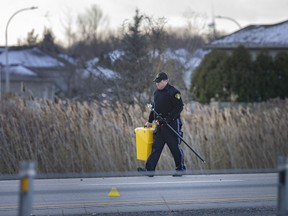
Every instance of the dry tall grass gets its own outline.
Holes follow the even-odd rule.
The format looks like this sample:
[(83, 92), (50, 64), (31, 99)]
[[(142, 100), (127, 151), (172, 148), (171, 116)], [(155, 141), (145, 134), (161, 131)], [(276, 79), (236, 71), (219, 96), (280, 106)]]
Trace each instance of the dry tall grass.
[[(138, 106), (125, 108), (119, 104), (113, 107), (101, 105), (95, 102), (91, 103), (82, 103), (76, 102), (66, 103), (62, 101), (55, 103), (47, 101), (28, 101), (18, 98), (2, 101), (2, 109), (0, 115), (0, 173), (12, 174), (18, 171), (18, 165), (20, 160), (33, 160), (37, 162), (38, 172), (42, 173), (63, 172), (82, 172), (131, 171), (145, 163), (136, 160), (135, 137), (134, 129), (144, 124), (149, 114), (148, 110), (144, 111)], [(276, 166), (278, 155), (288, 155), (288, 100), (284, 101), (272, 101), (247, 107), (229, 108), (221, 110), (212, 107), (200, 106), (192, 112), (187, 105), (182, 114), (184, 139), (207, 160), (205, 165), (183, 144), (187, 169), (261, 168), (272, 168)], [(167, 147), (165, 148), (158, 165), (158, 169), (174, 169), (174, 162)]]

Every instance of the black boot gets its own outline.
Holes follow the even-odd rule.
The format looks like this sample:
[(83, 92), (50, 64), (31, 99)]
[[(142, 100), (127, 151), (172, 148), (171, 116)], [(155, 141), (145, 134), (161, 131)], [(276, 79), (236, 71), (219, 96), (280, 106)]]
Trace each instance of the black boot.
[(138, 167), (137, 170), (139, 172), (144, 175), (148, 176), (149, 177), (154, 177), (154, 173), (153, 175), (154, 172), (153, 171), (149, 171), (145, 168)]
[(176, 177), (180, 177), (185, 174), (185, 169), (183, 170), (177, 170), (176, 168), (176, 172), (171, 176)]

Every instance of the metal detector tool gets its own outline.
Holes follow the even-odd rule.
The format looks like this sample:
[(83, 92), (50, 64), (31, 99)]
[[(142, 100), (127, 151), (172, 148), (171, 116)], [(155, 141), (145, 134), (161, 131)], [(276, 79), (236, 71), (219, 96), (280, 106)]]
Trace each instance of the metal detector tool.
[(182, 141), (183, 141), (186, 146), (199, 158), (202, 162), (206, 163), (204, 159), (188, 144), (177, 131), (174, 130), (171, 125), (169, 125), (167, 121), (161, 117), (162, 116), (158, 114), (150, 103), (149, 105), (148, 103), (147, 107), (157, 115), (157, 117), (163, 121), (181, 140)]

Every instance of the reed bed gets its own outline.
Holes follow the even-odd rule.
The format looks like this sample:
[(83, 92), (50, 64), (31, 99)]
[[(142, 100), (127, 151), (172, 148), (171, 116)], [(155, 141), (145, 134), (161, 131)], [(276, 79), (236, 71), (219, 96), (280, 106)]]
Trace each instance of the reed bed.
[[(136, 160), (136, 150), (134, 129), (144, 125), (149, 114), (149, 110), (144, 110), (138, 105), (126, 107), (120, 104), (113, 105), (94, 102), (87, 103), (58, 101), (57, 103), (48, 101), (30, 101), (16, 97), (2, 102), (0, 117), (0, 174), (13, 174), (18, 172), (19, 162), (23, 160), (34, 160), (37, 164), (38, 173), (97, 172), (133, 171), (139, 166), (144, 166), (145, 162)], [(203, 163), (182, 143), (185, 156), (185, 162), (188, 169), (235, 169), (258, 168), (275, 168), (277, 161), (277, 156), (288, 155), (288, 100), (275, 100), (268, 102), (222, 109), (199, 105), (192, 111), (189, 105), (185, 106), (182, 116), (184, 138), (198, 153), (204, 157), (207, 163)], [(174, 162), (167, 147), (165, 147), (157, 168), (169, 170), (174, 168)]]

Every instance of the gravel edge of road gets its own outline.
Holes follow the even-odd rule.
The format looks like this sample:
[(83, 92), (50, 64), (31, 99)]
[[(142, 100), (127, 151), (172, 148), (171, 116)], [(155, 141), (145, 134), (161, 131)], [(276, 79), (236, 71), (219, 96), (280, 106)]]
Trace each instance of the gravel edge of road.
[[(202, 216), (232, 216), (230, 215), (237, 216), (277, 216), (277, 211), (276, 207), (252, 207), (248, 208), (232, 208), (198, 209), (189, 210), (165, 211), (158, 211), (136, 212), (126, 212), (104, 213), (94, 213), (86, 214), (84, 215), (86, 216), (90, 215), (91, 216), (189, 216), (193, 215)], [(77, 216), (81, 216), (79, 215), (74, 215)]]

